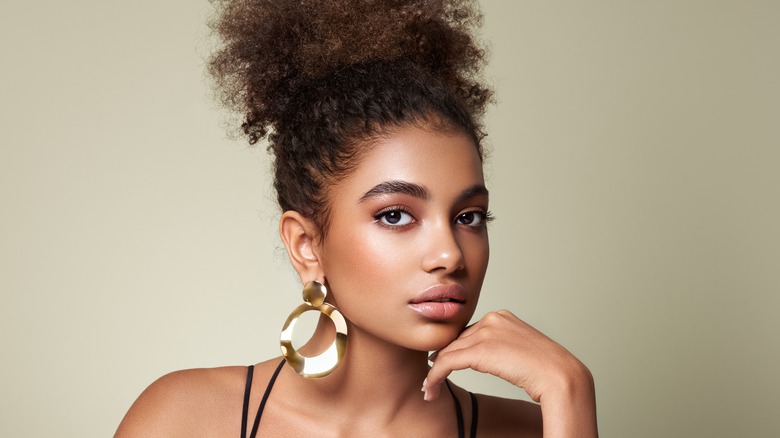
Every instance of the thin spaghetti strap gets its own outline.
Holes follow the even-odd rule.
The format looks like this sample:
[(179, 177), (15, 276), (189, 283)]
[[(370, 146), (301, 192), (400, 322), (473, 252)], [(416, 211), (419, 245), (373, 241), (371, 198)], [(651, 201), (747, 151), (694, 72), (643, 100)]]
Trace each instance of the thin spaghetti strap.
[(456, 411), (457, 421), (458, 438), (464, 438), (463, 416), (460, 404), (450, 384), (449, 380), (445, 380), (446, 385), (453, 399)]
[(277, 378), (285, 362), (285, 359), (282, 359), (280, 363), (276, 369), (269, 382), (264, 393), (256, 415), (250, 435), (250, 438), (255, 438), (258, 430), (261, 417), (265, 406), (272, 389)]
[(477, 427), (478, 421), (478, 404), (476, 394), (469, 392), (471, 398), (472, 410), (470, 438), (476, 438)]
[(250, 395), (252, 381), (253, 377), (253, 373), (254, 365), (248, 366), (246, 382), (244, 397), (243, 402), (242, 416), (241, 427), (241, 431), (240, 438), (246, 438), (246, 431), (248, 419), (248, 411)]

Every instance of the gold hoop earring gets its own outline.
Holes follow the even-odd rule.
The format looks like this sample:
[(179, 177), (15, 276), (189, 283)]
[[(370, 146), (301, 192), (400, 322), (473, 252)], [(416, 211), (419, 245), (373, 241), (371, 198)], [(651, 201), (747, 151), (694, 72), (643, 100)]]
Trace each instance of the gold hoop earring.
[[(329, 375), (341, 362), (346, 347), (347, 333), (347, 326), (343, 315), (332, 305), (324, 302), (327, 292), (326, 286), (318, 281), (310, 281), (305, 286), (302, 293), (304, 302), (295, 309), (288, 317), (282, 329), (280, 340), (281, 351), (289, 365), (300, 375), (307, 378), (320, 378)], [(292, 345), (292, 334), (297, 320), (304, 312), (316, 310), (328, 316), (335, 325), (336, 333), (336, 338), (326, 351), (314, 357), (306, 357), (297, 352)]]

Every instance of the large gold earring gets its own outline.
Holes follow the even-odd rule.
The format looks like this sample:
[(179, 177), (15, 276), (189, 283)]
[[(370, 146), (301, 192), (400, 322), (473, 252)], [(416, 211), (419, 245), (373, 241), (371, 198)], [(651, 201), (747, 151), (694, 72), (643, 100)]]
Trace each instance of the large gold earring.
[[(300, 375), (307, 378), (318, 378), (327, 376), (338, 366), (342, 359), (346, 347), (347, 333), (346, 321), (340, 312), (332, 305), (324, 302), (327, 292), (326, 286), (318, 281), (310, 281), (305, 286), (303, 290), (304, 303), (298, 306), (288, 317), (283, 327), (280, 337), (281, 350), (289, 365)], [(298, 318), (305, 312), (316, 310), (328, 316), (335, 325), (336, 337), (334, 341), (326, 351), (314, 357), (305, 357), (298, 353), (292, 346), (292, 334)]]

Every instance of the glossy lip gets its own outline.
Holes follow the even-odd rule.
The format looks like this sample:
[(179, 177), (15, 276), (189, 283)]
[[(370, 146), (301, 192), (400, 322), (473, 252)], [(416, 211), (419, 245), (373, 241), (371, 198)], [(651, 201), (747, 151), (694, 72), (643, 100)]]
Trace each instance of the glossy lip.
[(457, 284), (449, 284), (445, 285), (435, 285), (425, 290), (409, 302), (409, 307), (422, 316), (434, 320), (442, 320), (449, 319), (456, 316), (466, 308), (465, 303), (467, 298), (467, 294), (464, 288)]
[(450, 300), (462, 303), (466, 302), (467, 295), (465, 289), (458, 284), (447, 284), (445, 285), (435, 285), (425, 290), (412, 300), (411, 299), (410, 304), (417, 304), (425, 302), (443, 300)]

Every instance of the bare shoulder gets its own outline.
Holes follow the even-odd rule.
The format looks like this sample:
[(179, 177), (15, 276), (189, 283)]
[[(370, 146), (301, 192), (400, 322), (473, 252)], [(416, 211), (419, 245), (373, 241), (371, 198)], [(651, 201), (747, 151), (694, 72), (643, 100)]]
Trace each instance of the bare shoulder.
[[(158, 379), (145, 389), (131, 407), (120, 424), (115, 436), (119, 438), (136, 437), (221, 436), (239, 433), (244, 390), (247, 376), (247, 367), (241, 366), (224, 367), (182, 370), (170, 373)], [(272, 373), (276, 361), (273, 360), (256, 365), (255, 378)]]
[(522, 400), (509, 399), (476, 393), (479, 409), (478, 416), (478, 436), (503, 437), (542, 437), (542, 418), (540, 406), (534, 403)]

